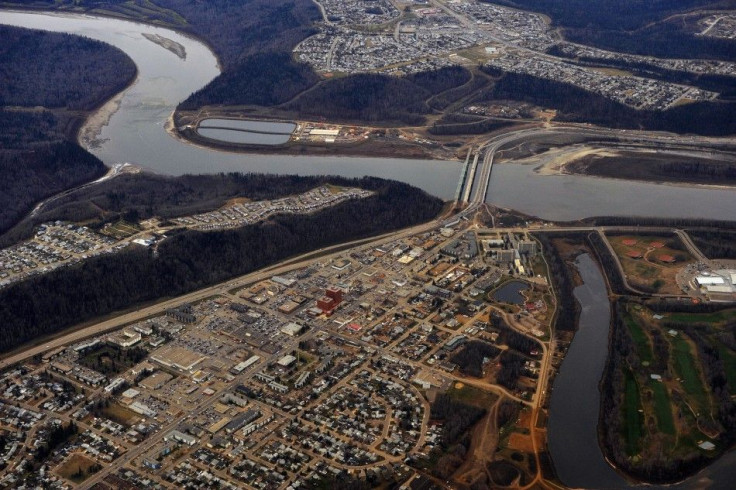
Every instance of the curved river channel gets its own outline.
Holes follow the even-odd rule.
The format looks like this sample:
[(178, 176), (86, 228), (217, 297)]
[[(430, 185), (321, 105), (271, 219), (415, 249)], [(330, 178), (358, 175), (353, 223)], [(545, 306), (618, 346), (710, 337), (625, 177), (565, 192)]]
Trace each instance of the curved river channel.
[[(353, 177), (368, 175), (404, 181), (445, 199), (453, 198), (461, 168), (458, 162), (377, 158), (258, 155), (221, 152), (183, 143), (168, 134), (163, 127), (178, 103), (219, 74), (216, 57), (203, 43), (167, 29), (114, 19), (83, 16), (1, 11), (0, 23), (87, 36), (114, 45), (128, 54), (138, 66), (139, 78), (119, 99), (119, 106), (102, 128), (89, 150), (109, 165), (128, 162), (161, 174), (209, 173), (234, 171), (308, 175), (331, 174)], [(627, 215), (732, 219), (736, 210), (736, 191), (651, 184), (575, 176), (547, 176), (536, 173), (534, 165), (500, 164), (494, 166), (486, 202), (553, 220), (564, 220), (600, 215)], [(624, 480), (605, 463), (595, 437), (598, 404), (597, 387), (606, 353), (608, 330), (608, 301), (602, 277), (592, 261), (584, 256), (578, 262), (585, 284), (575, 292), (584, 309), (580, 329), (555, 381), (550, 420), (550, 449), (564, 483), (574, 486), (601, 488), (612, 488), (626, 485)], [(704, 488), (708, 482), (726, 482), (722, 488), (729, 488), (736, 479), (736, 452), (731, 452), (697, 476), (673, 488)], [(145, 38), (144, 33), (162, 36), (181, 44), (187, 52), (184, 59)], [(578, 400), (580, 416), (573, 416), (568, 403)], [(581, 461), (586, 461), (586, 471), (581, 471)], [(576, 433), (579, 437), (568, 439), (569, 433)]]
[[(129, 162), (158, 173), (173, 175), (238, 171), (304, 175), (331, 174), (353, 177), (369, 175), (407, 182), (444, 199), (453, 199), (461, 167), (458, 162), (379, 158), (267, 155), (227, 153), (199, 147), (179, 141), (164, 131), (165, 123), (178, 103), (218, 75), (217, 59), (202, 42), (167, 29), (115, 19), (84, 16), (1, 11), (0, 23), (82, 35), (117, 46), (131, 57), (138, 67), (139, 80), (122, 95), (119, 107), (97, 137), (100, 142), (89, 149), (107, 164)], [(551, 220), (566, 220), (599, 215), (641, 215), (667, 217), (706, 217), (731, 220), (736, 209), (736, 191), (664, 185), (577, 176), (544, 176), (536, 173), (533, 165), (500, 164), (494, 166), (487, 202)], [(144, 33), (162, 36), (181, 44), (186, 52), (185, 60), (142, 36)]]

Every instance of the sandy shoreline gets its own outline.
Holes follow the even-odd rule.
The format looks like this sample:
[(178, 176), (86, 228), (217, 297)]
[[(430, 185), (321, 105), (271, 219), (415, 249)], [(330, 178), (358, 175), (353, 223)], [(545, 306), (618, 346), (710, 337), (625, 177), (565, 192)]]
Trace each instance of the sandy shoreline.
[(577, 171), (573, 171), (569, 168), (571, 164), (583, 158), (593, 155), (601, 157), (612, 157), (619, 156), (619, 151), (603, 148), (580, 147), (572, 148), (553, 149), (541, 155), (536, 155), (508, 163), (519, 164), (532, 164), (536, 165), (534, 172), (543, 176), (563, 175), (576, 176), (581, 176), (598, 179), (615, 180), (630, 182), (640, 182), (686, 188), (698, 188), (720, 190), (733, 190), (735, 186), (724, 185), (666, 181), (660, 180), (621, 178), (606, 176), (595, 175), (584, 169)]
[(87, 150), (93, 150), (105, 141), (98, 139), (101, 133), (103, 128), (108, 125), (111, 118), (119, 109), (123, 98), (129, 89), (137, 83), (139, 78), (137, 72), (135, 78), (122, 90), (105, 103), (99, 108), (90, 114), (78, 132), (77, 139), (78, 143)]

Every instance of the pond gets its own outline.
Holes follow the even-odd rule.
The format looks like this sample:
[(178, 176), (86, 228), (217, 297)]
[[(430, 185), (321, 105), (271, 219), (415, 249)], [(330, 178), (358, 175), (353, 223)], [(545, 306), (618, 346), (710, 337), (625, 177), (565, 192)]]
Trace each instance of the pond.
[(497, 301), (519, 305), (524, 303), (525, 299), (521, 292), (530, 288), (529, 284), (519, 281), (509, 281), (493, 293), (493, 299)]

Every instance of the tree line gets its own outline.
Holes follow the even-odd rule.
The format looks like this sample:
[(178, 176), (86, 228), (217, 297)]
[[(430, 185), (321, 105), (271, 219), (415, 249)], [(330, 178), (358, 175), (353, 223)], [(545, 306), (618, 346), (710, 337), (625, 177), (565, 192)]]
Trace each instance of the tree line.
[(559, 235), (547, 233), (532, 234), (535, 239), (539, 241), (542, 247), (542, 251), (549, 267), (549, 272), (553, 288), (557, 295), (557, 310), (554, 331), (572, 331), (576, 329), (580, 306), (574, 296), (573, 291), (575, 287), (572, 274), (564, 260), (552, 242), (552, 238), (563, 236), (572, 241), (580, 242), (584, 238), (580, 235), (565, 233)]

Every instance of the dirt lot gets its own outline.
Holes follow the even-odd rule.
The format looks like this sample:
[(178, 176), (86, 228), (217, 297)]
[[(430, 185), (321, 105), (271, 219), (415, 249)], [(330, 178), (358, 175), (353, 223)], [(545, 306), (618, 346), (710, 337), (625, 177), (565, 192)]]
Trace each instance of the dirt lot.
[(57, 468), (56, 473), (68, 480), (76, 483), (80, 483), (86, 479), (91, 475), (90, 470), (93, 466), (97, 464), (95, 461), (79, 453), (74, 453), (64, 462)]

